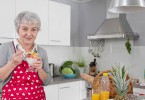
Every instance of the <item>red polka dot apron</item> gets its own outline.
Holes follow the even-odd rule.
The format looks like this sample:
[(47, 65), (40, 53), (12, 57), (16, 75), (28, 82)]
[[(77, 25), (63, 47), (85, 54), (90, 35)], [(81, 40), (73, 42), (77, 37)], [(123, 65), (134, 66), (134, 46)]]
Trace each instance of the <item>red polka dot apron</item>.
[(45, 98), (45, 94), (44, 89), (42, 85), (43, 83), (39, 77), (37, 72), (27, 72), (26, 70), (29, 66), (27, 62), (23, 60), (22, 63), (17, 66), (14, 70), (12, 74), (11, 80), (4, 86), (3, 85), (2, 92), (2, 100), (46, 100)]

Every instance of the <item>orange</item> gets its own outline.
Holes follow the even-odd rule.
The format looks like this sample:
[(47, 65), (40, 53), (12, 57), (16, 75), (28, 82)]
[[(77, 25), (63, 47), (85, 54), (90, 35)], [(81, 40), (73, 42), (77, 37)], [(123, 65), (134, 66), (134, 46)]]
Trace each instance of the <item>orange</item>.
[(32, 55), (32, 57), (36, 58), (38, 55), (36, 52), (34, 52), (30, 55)]

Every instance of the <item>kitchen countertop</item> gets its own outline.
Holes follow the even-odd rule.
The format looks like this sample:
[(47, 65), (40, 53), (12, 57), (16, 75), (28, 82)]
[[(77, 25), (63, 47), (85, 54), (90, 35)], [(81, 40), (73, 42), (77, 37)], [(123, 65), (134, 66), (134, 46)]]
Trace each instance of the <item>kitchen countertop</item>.
[(145, 89), (145, 86), (140, 86), (140, 84), (134, 84), (133, 86), (134, 88), (138, 88)]
[(50, 82), (49, 85), (58, 84), (62, 83), (71, 82), (83, 80), (81, 77), (71, 78), (65, 78), (61, 76), (55, 76), (57, 77), (52, 77)]

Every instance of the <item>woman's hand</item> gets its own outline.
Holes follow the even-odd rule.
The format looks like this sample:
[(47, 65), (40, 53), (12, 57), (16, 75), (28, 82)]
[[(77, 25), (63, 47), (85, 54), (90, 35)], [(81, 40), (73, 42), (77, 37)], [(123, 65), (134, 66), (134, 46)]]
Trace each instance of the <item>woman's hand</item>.
[(19, 50), (17, 52), (13, 54), (11, 59), (10, 62), (15, 65), (16, 65), (16, 66), (22, 62), (23, 56), (23, 51)]
[(42, 69), (42, 61), (40, 57), (35, 58), (37, 59), (37, 61), (33, 63), (32, 67), (36, 70), (34, 71), (37, 72)]

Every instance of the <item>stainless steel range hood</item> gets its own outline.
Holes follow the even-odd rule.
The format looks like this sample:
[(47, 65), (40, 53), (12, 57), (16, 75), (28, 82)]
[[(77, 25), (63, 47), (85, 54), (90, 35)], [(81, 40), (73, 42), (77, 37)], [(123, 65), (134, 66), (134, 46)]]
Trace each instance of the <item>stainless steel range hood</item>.
[(127, 38), (129, 37), (131, 39), (138, 39), (139, 37), (139, 35), (138, 34), (133, 32), (126, 18), (126, 14), (119, 14), (119, 17), (113, 18), (109, 18), (103, 21), (102, 25), (98, 28), (95, 34), (87, 36), (87, 39), (91, 40), (104, 39), (108, 39), (123, 38)]

